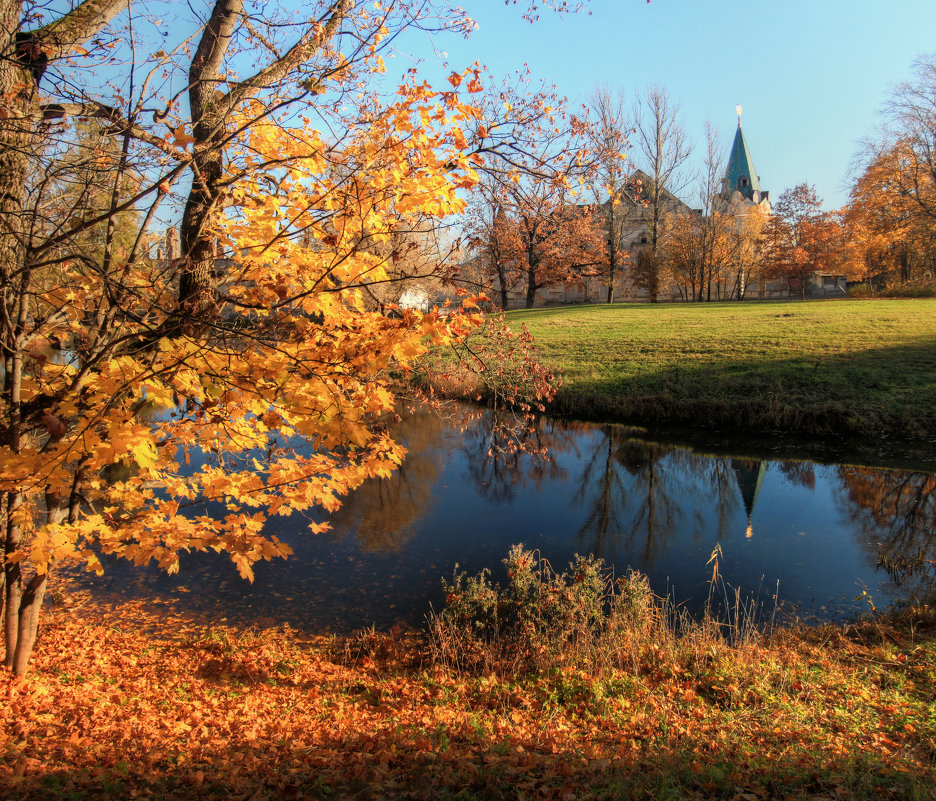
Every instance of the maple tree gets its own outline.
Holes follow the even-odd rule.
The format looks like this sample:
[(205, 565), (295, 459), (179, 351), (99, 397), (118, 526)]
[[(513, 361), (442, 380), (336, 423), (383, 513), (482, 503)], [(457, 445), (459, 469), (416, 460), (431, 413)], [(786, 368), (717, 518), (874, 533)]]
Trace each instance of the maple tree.
[[(272, 122), (248, 127), (241, 143), (244, 160), (275, 158), (283, 166), (275, 192), (259, 193), (253, 177), (230, 182), (228, 211), (212, 228), (232, 257), (219, 295), (231, 311), (213, 321), (210, 334), (162, 335), (154, 345), (140, 346), (176, 312), (154, 262), (123, 265), (120, 285), (78, 260), (55, 264), (55, 287), (19, 299), (44, 309), (40, 335), (68, 344), (74, 359), (35, 361), (19, 375), (24, 401), (43, 396), (56, 399), (36, 428), (20, 428), (17, 448), (5, 447), (2, 476), (8, 524), (17, 526), (18, 539), (6, 539), (8, 660), (22, 673), (31, 643), (30, 612), (38, 607), (51, 564), (64, 559), (78, 560), (97, 570), (102, 554), (117, 554), (141, 564), (153, 561), (171, 572), (178, 569), (180, 552), (210, 548), (228, 553), (245, 578), (256, 560), (287, 555), (290, 549), (262, 531), (265, 517), (295, 513), (315, 506), (334, 511), (340, 497), (369, 477), (387, 475), (399, 464), (404, 452), (376, 423), (394, 407), (393, 378), (433, 345), (457, 339), (479, 320), (468, 312), (445, 317), (408, 311), (393, 319), (367, 308), (362, 289), (386, 276), (382, 257), (359, 247), (362, 240), (385, 241), (405, 214), (447, 215), (461, 208), (456, 189), (472, 173), (467, 163), (443, 173), (438, 167), (466, 157), (450, 143), (451, 126), (472, 109), (411, 83), (398, 98), (339, 148), (330, 147), (314, 128), (286, 130)], [(224, 501), (229, 512), (221, 521), (185, 513), (198, 498)], [(35, 569), (17, 605), (15, 589), (24, 560)], [(368, 163), (352, 183), (333, 164)], [(199, 456), (200, 467), (184, 469), (191, 455)]]
[[(482, 141), (479, 106), (465, 100), (482, 91), (478, 68), (452, 74), (447, 89), (437, 93), (411, 75), (393, 98), (382, 99), (367, 89), (370, 76), (382, 74), (381, 48), (407, 27), (466, 32), (471, 22), (445, 3), (320, 1), (301, 19), (251, 13), (240, 0), (220, 2), (206, 13), (192, 40), (163, 38), (164, 21), (131, 11), (120, 0), (87, 0), (60, 15), (11, 2), (0, 3), (5, 54), (0, 71), (0, 190), (3, 392), (0, 426), (0, 515), (2, 519), (5, 664), (22, 675), (32, 652), (49, 573), (58, 562), (71, 559), (99, 571), (104, 554), (178, 570), (180, 552), (209, 549), (228, 553), (244, 577), (256, 560), (284, 556), (289, 548), (263, 531), (264, 519), (318, 506), (334, 511), (343, 495), (369, 477), (390, 474), (405, 452), (386, 431), (381, 418), (393, 409), (395, 384), (430, 347), (458, 342), (481, 319), (469, 298), (458, 315), (404, 311), (389, 318), (366, 301), (372, 287), (395, 280), (387, 260), (424, 220), (442, 218), (463, 208), (459, 192), (474, 185), (483, 153), (500, 144)], [(88, 172), (88, 159), (62, 159), (79, 141), (72, 118), (98, 120), (96, 138), (80, 143), (99, 175), (92, 193), (56, 189)], [(181, 214), (179, 257), (151, 258), (152, 232), (173, 208)], [(146, 24), (167, 44), (137, 60), (135, 31)], [(205, 499), (224, 502), (228, 512), (222, 520), (195, 515), (191, 507)], [(100, 83), (72, 78), (100, 61), (111, 66)], [(123, 32), (108, 25), (122, 13), (128, 22)]]

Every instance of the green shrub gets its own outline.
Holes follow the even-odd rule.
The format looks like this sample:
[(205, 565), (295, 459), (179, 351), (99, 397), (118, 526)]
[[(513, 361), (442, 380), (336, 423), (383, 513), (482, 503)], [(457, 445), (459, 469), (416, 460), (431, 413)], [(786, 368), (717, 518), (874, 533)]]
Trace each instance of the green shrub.
[(852, 298), (868, 298), (872, 297), (874, 293), (870, 284), (866, 283), (860, 283), (848, 287), (847, 292), (847, 297)]
[(430, 619), (430, 638), (435, 659), (457, 670), (492, 672), (525, 672), (569, 666), (590, 669), (622, 663), (635, 636), (646, 640), (651, 631), (660, 631), (662, 602), (653, 595), (646, 577), (633, 571), (615, 582), (611, 571), (599, 557), (576, 555), (566, 571), (558, 574), (540, 554), (516, 544), (504, 561), (508, 578), (508, 586), (492, 583), (488, 569), (472, 577), (456, 568), (451, 581), (442, 580), (447, 600), (444, 610)]

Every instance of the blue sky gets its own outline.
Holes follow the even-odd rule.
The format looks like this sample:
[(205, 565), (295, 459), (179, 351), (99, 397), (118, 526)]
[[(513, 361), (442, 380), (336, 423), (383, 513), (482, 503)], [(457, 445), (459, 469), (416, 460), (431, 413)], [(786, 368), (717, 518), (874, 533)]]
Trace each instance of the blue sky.
[[(735, 105), (743, 104), (743, 128), (762, 184), (774, 198), (784, 189), (802, 182), (813, 184), (829, 209), (847, 201), (848, 171), (862, 139), (874, 134), (881, 105), (894, 84), (909, 77), (912, 61), (920, 53), (936, 51), (936, 2), (932, 0), (787, 0), (771, 3), (749, 0), (591, 0), (592, 15), (558, 16), (547, 13), (534, 26), (524, 22), (517, 7), (504, 5), (503, 0), (469, 0), (463, 3), (480, 26), (467, 42), (451, 37), (407, 40), (406, 50), (425, 59), (421, 70), (428, 79), (441, 74), (441, 56), (433, 55), (433, 48), (446, 53), (451, 68), (461, 68), (478, 59), (498, 77), (529, 64), (534, 75), (556, 85), (573, 103), (582, 103), (598, 81), (631, 93), (652, 83), (663, 85), (682, 107), (686, 126), (698, 148), (694, 161), (700, 162), (704, 123), (709, 119), (719, 132), (726, 157), (736, 125)], [(387, 63), (390, 76), (403, 72), (412, 64), (401, 55)]]

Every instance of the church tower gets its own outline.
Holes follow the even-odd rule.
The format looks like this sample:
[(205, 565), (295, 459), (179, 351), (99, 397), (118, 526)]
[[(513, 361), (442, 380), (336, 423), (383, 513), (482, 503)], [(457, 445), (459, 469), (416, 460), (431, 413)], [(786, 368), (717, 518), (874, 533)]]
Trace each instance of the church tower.
[(760, 204), (768, 199), (769, 193), (761, 189), (759, 178), (754, 167), (749, 149), (741, 127), (741, 105), (735, 107), (738, 115), (738, 125), (729, 158), (722, 187), (722, 195), (726, 200), (733, 201), (735, 192), (740, 193), (741, 198), (755, 204)]

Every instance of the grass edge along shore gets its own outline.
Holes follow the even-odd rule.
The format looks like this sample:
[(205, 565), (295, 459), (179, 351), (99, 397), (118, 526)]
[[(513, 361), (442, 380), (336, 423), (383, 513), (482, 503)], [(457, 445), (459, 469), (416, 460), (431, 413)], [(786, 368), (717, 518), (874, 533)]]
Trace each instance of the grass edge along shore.
[(585, 419), (646, 425), (692, 425), (723, 430), (929, 439), (936, 436), (936, 299), (876, 299), (855, 301), (759, 302), (696, 304), (625, 304), (553, 307), (509, 312), (505, 319), (514, 330), (524, 325), (534, 338), (541, 363), (550, 370), (561, 371), (562, 383), (548, 413)]

